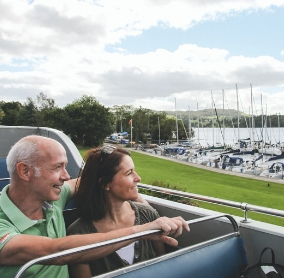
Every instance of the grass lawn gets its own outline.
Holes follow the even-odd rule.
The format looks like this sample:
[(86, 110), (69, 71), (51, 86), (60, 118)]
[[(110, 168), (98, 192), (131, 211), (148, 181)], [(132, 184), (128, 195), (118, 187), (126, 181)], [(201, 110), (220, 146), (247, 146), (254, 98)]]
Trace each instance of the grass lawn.
[[(284, 185), (271, 182), (268, 188), (267, 181), (263, 181), (223, 174), (190, 166), (190, 164), (186, 165), (146, 155), (142, 153), (132, 152), (131, 156), (135, 164), (136, 171), (140, 175), (142, 184), (152, 184), (155, 182), (162, 182), (173, 186), (177, 186), (183, 190), (192, 193), (198, 194), (239, 202), (245, 202), (254, 205), (277, 209), (284, 210)], [(223, 206), (197, 201), (201, 207), (221, 212), (229, 213), (233, 215), (242, 216), (244, 215), (243, 211), (239, 209), (230, 208)], [(257, 213), (249, 212), (248, 214), (249, 218), (277, 225), (284, 226), (284, 219), (279, 217), (275, 217)], [(78, 148), (83, 157), (87, 149)]]
[(89, 150), (85, 148), (80, 146), (77, 146), (77, 148), (80, 153), (82, 157), (84, 157), (86, 153), (86, 152)]

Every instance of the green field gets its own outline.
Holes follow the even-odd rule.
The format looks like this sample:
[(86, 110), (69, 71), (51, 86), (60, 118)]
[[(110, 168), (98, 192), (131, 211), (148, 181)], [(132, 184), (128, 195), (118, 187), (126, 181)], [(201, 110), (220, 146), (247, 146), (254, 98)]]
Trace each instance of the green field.
[[(223, 199), (239, 202), (245, 202), (254, 205), (277, 209), (284, 210), (284, 184), (269, 182), (269, 187), (267, 181), (263, 181), (218, 173), (208, 170), (197, 168), (186, 164), (186, 165), (136, 152), (132, 152), (131, 156), (135, 164), (136, 171), (141, 177), (141, 183), (153, 185), (156, 182), (161, 182), (175, 186), (187, 192)], [(239, 216), (244, 216), (243, 210), (231, 208), (223, 206), (210, 204), (199, 201), (197, 201), (200, 207)], [(257, 213), (248, 212), (249, 218), (277, 225), (284, 226), (284, 219), (279, 217), (275, 217)], [(78, 148), (82, 156), (86, 150)]]

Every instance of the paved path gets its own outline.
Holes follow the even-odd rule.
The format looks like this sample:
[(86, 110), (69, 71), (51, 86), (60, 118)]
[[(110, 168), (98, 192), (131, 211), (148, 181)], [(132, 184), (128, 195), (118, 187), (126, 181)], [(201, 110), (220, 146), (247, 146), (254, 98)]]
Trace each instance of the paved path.
[(133, 151), (138, 152), (140, 153), (158, 158), (159, 158), (172, 161), (178, 163), (184, 164), (190, 166), (200, 168), (211, 171), (217, 172), (223, 174), (238, 176), (245, 178), (260, 180), (264, 181), (277, 183), (284, 184), (284, 180), (282, 179), (275, 179), (264, 177), (254, 175), (250, 175), (242, 173), (238, 173), (230, 171), (223, 170), (218, 168), (214, 168), (199, 164), (189, 162), (173, 158), (167, 157), (162, 155), (158, 155), (154, 153), (151, 153), (143, 151), (132, 149), (130, 150)]

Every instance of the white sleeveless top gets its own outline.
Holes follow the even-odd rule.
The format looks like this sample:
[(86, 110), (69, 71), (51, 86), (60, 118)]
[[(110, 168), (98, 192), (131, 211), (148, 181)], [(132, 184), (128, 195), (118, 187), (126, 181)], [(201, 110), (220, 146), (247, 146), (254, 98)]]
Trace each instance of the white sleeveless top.
[(133, 264), (134, 258), (134, 248), (135, 242), (131, 243), (131, 244), (121, 248), (122, 249), (117, 250), (116, 253), (123, 259), (127, 261), (130, 265)]

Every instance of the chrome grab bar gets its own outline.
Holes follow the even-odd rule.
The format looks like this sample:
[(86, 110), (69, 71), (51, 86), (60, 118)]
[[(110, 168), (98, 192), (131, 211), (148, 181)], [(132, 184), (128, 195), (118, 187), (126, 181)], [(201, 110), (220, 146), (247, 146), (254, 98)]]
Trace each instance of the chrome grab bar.
[(252, 211), (261, 213), (275, 216), (284, 217), (284, 211), (270, 208), (253, 205), (243, 202), (236, 202), (217, 198), (191, 193), (165, 188), (156, 186), (148, 185), (139, 183), (138, 186), (140, 188), (165, 194), (178, 196), (179, 197), (190, 198), (210, 203), (229, 206), (230, 207), (241, 209), (244, 211), (244, 219), (240, 222), (247, 223), (252, 221), (247, 217), (247, 213), (248, 211)]
[[(32, 260), (28, 262), (20, 268), (15, 277), (15, 278), (19, 278), (28, 268), (35, 264), (38, 264), (42, 262), (78, 253), (101, 247), (110, 245), (116, 243), (134, 239), (140, 238), (144, 236), (161, 232), (160, 230), (150, 230), (118, 238), (97, 243), (78, 247), (66, 250), (52, 254), (37, 258)], [(231, 215), (227, 214), (214, 214), (216, 215), (207, 216), (187, 221), (185, 222), (189, 225), (198, 223), (223, 217), (225, 217), (229, 219), (234, 229), (234, 233), (239, 234), (238, 225), (236, 221)]]

